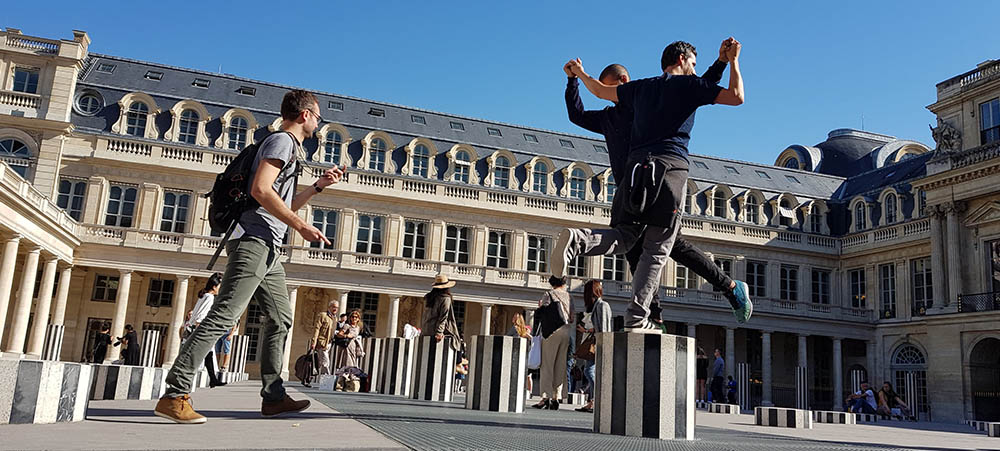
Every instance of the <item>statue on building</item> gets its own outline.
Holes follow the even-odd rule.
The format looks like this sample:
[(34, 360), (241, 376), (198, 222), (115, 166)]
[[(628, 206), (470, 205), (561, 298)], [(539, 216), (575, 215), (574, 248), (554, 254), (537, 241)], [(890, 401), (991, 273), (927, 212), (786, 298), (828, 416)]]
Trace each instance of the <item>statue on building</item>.
[(961, 150), (962, 143), (961, 132), (953, 126), (944, 121), (940, 117), (937, 120), (937, 127), (929, 126), (931, 130), (933, 138), (937, 145), (935, 150), (947, 152), (956, 152)]

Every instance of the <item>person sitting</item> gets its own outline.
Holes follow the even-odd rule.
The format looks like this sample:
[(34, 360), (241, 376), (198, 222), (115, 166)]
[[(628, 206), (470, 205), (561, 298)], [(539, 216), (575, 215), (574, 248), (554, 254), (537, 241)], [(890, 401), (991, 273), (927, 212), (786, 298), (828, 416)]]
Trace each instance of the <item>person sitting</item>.
[(871, 414), (876, 414), (876, 403), (874, 394), (867, 382), (861, 382), (861, 390), (860, 390), (847, 398), (845, 410), (847, 412)]
[(890, 383), (886, 381), (878, 393), (878, 404), (877, 413), (881, 415), (884, 419), (888, 419), (894, 417), (906, 418), (916, 422), (916, 417), (912, 415), (911, 409), (898, 395), (893, 389)]
[(732, 375), (728, 376), (728, 381), (727, 385), (728, 389), (727, 394), (727, 400), (729, 404), (737, 404), (737, 384)]

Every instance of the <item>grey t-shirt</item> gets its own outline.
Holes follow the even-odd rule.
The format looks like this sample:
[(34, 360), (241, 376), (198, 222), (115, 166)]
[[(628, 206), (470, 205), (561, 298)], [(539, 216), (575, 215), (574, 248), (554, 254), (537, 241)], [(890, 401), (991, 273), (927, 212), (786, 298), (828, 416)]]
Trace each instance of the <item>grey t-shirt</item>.
[[(283, 200), (286, 206), (291, 207), (292, 200), (295, 194), (295, 173), (297, 164), (293, 163), (297, 153), (298, 142), (288, 133), (282, 132), (277, 132), (268, 136), (260, 145), (251, 170), (248, 184), (252, 182), (261, 161), (271, 159), (282, 161), (282, 169), (275, 180), (273, 188)], [(281, 245), (288, 226), (270, 213), (263, 206), (256, 209), (247, 211), (243, 213), (235, 230), (232, 235), (232, 239), (237, 239), (245, 235), (257, 237), (263, 240), (272, 242), (277, 246)]]

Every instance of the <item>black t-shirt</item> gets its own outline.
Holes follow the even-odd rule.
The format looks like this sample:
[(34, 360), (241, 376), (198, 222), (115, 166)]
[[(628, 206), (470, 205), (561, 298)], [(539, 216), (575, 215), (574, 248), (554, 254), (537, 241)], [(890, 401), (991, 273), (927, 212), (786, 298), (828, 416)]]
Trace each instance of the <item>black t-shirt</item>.
[(688, 155), (688, 144), (697, 108), (703, 105), (713, 104), (722, 87), (695, 75), (686, 75), (680, 76), (665, 74), (657, 77), (636, 80), (617, 87), (618, 107), (631, 111), (633, 116), (630, 144), (630, 152), (641, 151), (656, 155), (675, 154), (686, 160)]

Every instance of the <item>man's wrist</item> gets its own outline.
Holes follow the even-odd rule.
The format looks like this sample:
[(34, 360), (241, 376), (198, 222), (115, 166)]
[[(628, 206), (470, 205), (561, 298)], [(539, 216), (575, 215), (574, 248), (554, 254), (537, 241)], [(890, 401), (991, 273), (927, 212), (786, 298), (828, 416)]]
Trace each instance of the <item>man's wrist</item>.
[(316, 193), (319, 193), (323, 191), (324, 187), (320, 187), (317, 180), (317, 182), (315, 182), (311, 185), (314, 189)]

